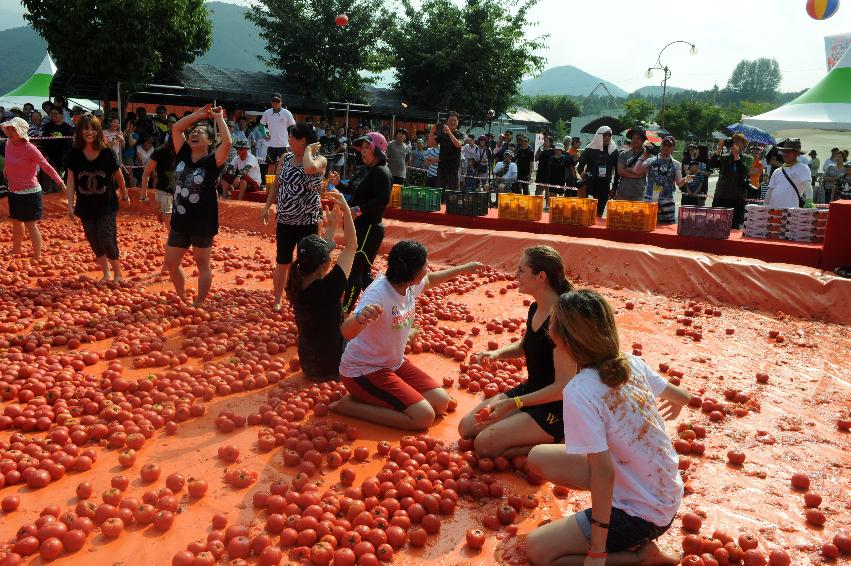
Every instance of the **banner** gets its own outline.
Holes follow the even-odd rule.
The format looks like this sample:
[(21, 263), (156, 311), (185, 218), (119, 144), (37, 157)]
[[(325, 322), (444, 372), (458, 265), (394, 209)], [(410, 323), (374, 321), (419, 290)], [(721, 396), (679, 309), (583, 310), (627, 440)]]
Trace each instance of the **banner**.
[(839, 61), (851, 45), (851, 33), (847, 33), (825, 37), (825, 45), (827, 68), (829, 72)]

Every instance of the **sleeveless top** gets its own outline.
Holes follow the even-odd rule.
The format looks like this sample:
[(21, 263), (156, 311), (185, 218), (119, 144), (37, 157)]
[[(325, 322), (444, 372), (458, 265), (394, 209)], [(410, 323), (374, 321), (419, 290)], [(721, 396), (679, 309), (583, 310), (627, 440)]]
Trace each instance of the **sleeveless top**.
[(294, 164), (294, 155), (290, 153), (283, 164), (279, 178), (280, 184), (278, 196), (276, 221), (280, 224), (297, 225), (310, 225), (319, 224), (322, 217), (322, 211), (320, 197), (322, 174), (307, 174), (304, 169), (303, 164)]
[(537, 391), (554, 383), (555, 379), (554, 361), (553, 356), (555, 345), (549, 336), (548, 330), (550, 317), (545, 320), (537, 331), (533, 331), (533, 319), (538, 307), (537, 303), (531, 303), (528, 314), (526, 332), (523, 337), (522, 346), (526, 362), (528, 377), (525, 389), (527, 393)]

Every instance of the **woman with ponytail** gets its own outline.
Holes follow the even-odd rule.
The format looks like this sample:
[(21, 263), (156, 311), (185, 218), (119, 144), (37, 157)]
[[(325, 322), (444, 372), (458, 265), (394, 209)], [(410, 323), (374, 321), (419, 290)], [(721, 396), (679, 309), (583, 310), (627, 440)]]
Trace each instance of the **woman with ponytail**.
[[(562, 391), (567, 382), (575, 373), (575, 367), (557, 350), (549, 335), (551, 313), (561, 294), (570, 291), (571, 286), (566, 278), (562, 259), (556, 250), (549, 246), (540, 245), (527, 248), (519, 262), (516, 273), (519, 293), (532, 295), (533, 301), (528, 311), (526, 331), (522, 340), (493, 351), (477, 354), (481, 361), (525, 357), (528, 374), (528, 380), (512, 389), (483, 401), (465, 416), (459, 424), (459, 433), (464, 438), (473, 438), (477, 454), (483, 457), (510, 456), (528, 453), (533, 446), (562, 441), (564, 429), (562, 421)], [(484, 419), (476, 417), (478, 412), (486, 408), (491, 411)]]
[[(550, 333), (558, 351), (563, 352), (580, 370), (563, 389), (564, 444), (539, 445), (530, 451), (528, 461), (530, 470), (557, 484), (591, 492), (591, 508), (540, 527), (530, 534), (527, 541), (528, 559), (536, 565), (581, 563), (585, 566), (601, 566), (605, 564), (679, 564), (679, 557), (661, 549), (653, 542), (669, 528), (678, 510), (683, 493), (683, 484), (678, 471), (678, 457), (666, 432), (664, 420), (674, 420), (690, 398), (688, 392), (665, 381), (640, 358), (621, 352), (613, 311), (605, 299), (595, 291), (582, 290), (563, 294), (554, 309)], [(657, 411), (657, 398), (662, 400)]]
[[(296, 259), (288, 273), (286, 292), (294, 311), (298, 334), (298, 351), (303, 373), (309, 380), (320, 381), (338, 379), (340, 362), (345, 346), (345, 340), (354, 336), (354, 328), (359, 325), (354, 316), (343, 322), (343, 307), (342, 300), (357, 248), (357, 240), (351, 212), (343, 195), (336, 191), (329, 191), (326, 197), (333, 200), (327, 218), (327, 224), (324, 239), (313, 233), (298, 240)], [(335, 247), (334, 232), (342, 216), (344, 226), (344, 246), (333, 266), (330, 253)], [(364, 309), (361, 320), (373, 320), (380, 312), (376, 306), (370, 306)]]

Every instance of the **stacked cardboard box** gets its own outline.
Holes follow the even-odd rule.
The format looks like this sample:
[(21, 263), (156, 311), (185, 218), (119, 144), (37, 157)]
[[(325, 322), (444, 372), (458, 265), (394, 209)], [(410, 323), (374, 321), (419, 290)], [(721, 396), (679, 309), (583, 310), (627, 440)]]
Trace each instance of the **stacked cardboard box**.
[(743, 230), (744, 236), (757, 238), (782, 239), (791, 241), (813, 243), (823, 241), (826, 227), (828, 210), (812, 208), (774, 208), (757, 205), (747, 205)]

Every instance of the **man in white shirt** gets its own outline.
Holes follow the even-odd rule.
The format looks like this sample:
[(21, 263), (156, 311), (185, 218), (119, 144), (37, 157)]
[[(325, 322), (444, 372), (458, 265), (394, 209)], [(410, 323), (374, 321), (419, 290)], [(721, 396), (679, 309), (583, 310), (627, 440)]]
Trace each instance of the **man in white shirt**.
[(504, 185), (498, 192), (503, 192), (512, 191), (517, 179), (518, 172), (517, 165), (513, 162), (514, 154), (510, 149), (503, 152), (503, 160), (496, 164), (493, 172), (495, 177), (500, 183)]
[(267, 131), (266, 138), (268, 142), (267, 157), (267, 163), (274, 165), (282, 155), (288, 152), (288, 128), (295, 125), (296, 122), (293, 116), (287, 109), (282, 107), (282, 99), (280, 93), (273, 93), (271, 99), (271, 107), (264, 112), (261, 119), (261, 123), (267, 127)]
[(249, 152), (248, 141), (240, 140), (233, 144), (237, 154), (231, 162), (227, 170), (222, 174), (221, 181), (225, 194), (229, 195), (232, 189), (239, 190), (237, 200), (243, 200), (245, 192), (257, 192), (261, 190), (261, 174), (258, 158)]
[(784, 160), (783, 166), (777, 169), (772, 173), (765, 199), (765, 205), (777, 208), (800, 208), (802, 199), (805, 206), (812, 207), (813, 192), (809, 167), (799, 162), (798, 158), (801, 153), (800, 148), (800, 140), (795, 138), (787, 138), (778, 143), (777, 147), (782, 153)]

